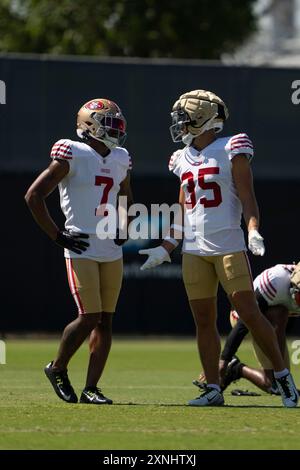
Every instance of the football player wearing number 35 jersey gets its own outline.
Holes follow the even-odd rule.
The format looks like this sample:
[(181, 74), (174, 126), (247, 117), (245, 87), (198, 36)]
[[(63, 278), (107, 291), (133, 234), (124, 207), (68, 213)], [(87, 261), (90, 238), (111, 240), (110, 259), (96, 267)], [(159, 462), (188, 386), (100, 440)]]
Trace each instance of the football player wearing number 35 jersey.
[[(112, 331), (112, 320), (121, 287), (123, 266), (122, 261), (122, 245), (125, 240), (120, 238), (116, 230), (116, 238), (99, 239), (96, 234), (97, 224), (109, 214), (104, 207), (117, 207), (118, 195), (127, 196), (128, 207), (133, 203), (130, 182), (131, 159), (126, 149), (122, 147), (126, 137), (126, 121), (118, 105), (112, 101), (100, 98), (88, 101), (80, 108), (77, 118), (77, 133), (81, 141), (62, 139), (54, 144), (51, 151), (52, 163), (32, 184), (25, 197), (28, 205), (36, 221), (52, 240), (64, 249), (69, 286), (78, 309), (78, 318), (71, 323), (64, 330), (57, 357), (45, 367), (45, 373), (60, 399), (75, 404), (78, 400), (67, 374), (67, 366), (71, 358), (89, 335), (90, 355), (85, 386), (80, 398), (80, 403), (95, 404), (111, 404), (112, 400), (106, 397), (97, 386), (102, 373), (111, 347)], [(48, 212), (45, 201), (47, 197), (58, 185), (61, 207), (66, 219), (64, 230), (59, 229)]]
[(220, 353), (220, 342), (216, 326), (216, 300), (218, 284), (220, 282), (233, 306), (250, 331), (254, 339), (273, 364), (274, 373), (285, 407), (296, 407), (298, 400), (298, 393), (289, 370), (285, 367), (272, 326), (261, 313), (256, 302), (241, 224), (242, 213), (248, 230), (248, 248), (255, 255), (263, 255), (265, 251), (263, 239), (259, 232), (259, 213), (253, 187), (250, 163), (253, 156), (253, 145), (247, 134), (241, 133), (228, 137), (217, 138), (216, 132), (222, 130), (224, 121), (228, 118), (228, 111), (224, 102), (214, 93), (203, 90), (194, 90), (180, 96), (174, 105), (171, 114), (173, 122), (170, 130), (174, 142), (183, 142), (186, 146), (172, 155), (168, 168), (180, 178), (180, 192), (179, 201), (183, 210), (184, 225), (173, 224), (170, 228), (170, 233), (159, 247), (139, 251), (149, 256), (141, 269), (148, 269), (170, 260), (170, 254), (178, 244), (180, 232), (184, 232), (183, 243), (183, 279), (197, 329), (197, 339), (199, 352), (207, 382), (206, 390), (197, 398), (188, 403), (192, 406), (214, 406), (223, 405), (224, 399), (221, 391), (218, 366)]

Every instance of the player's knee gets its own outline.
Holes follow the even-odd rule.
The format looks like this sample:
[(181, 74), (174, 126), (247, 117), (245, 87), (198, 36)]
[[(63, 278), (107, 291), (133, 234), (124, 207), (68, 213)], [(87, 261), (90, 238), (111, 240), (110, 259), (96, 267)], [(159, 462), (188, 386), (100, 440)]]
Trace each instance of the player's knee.
[(280, 315), (274, 314), (272, 311), (271, 315), (266, 315), (266, 316), (274, 328), (279, 331), (285, 331), (288, 319), (288, 313), (285, 315)]
[(235, 292), (231, 296), (231, 300), (240, 318), (248, 325), (254, 324), (259, 320), (262, 315), (260, 311), (256, 301), (252, 293)]
[(97, 325), (101, 317), (101, 314), (99, 313), (89, 313), (87, 314), (81, 315), (79, 316), (79, 320), (83, 327), (91, 330), (95, 328)]
[(240, 318), (247, 326), (251, 328), (252, 326), (254, 327), (257, 323), (261, 322), (263, 316), (260, 311), (257, 305), (249, 305), (248, 307), (246, 306), (241, 306), (238, 308), (236, 310)]
[(239, 309), (238, 312), (239, 317), (246, 323), (249, 324), (256, 323), (258, 319), (258, 317), (262, 314), (256, 309)]
[(112, 319), (113, 315), (111, 313), (107, 313), (103, 312), (101, 316), (101, 318), (98, 324), (98, 327), (101, 331), (110, 332), (112, 331)]

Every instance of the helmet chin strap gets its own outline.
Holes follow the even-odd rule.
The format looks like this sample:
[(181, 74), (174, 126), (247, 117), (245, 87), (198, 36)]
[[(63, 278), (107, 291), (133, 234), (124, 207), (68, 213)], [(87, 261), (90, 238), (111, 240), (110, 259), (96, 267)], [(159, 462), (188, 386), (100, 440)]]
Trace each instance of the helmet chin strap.
[[(185, 145), (189, 146), (193, 143), (192, 142), (196, 136), (190, 133), (186, 134), (182, 136), (182, 141)], [(198, 135), (200, 135), (199, 133)]]
[(215, 132), (218, 133), (222, 131), (223, 129), (223, 123), (221, 122), (216, 122), (214, 125)]
[[(103, 143), (111, 150), (116, 147), (118, 146), (118, 139), (111, 137), (112, 140), (111, 140), (104, 138), (106, 137), (100, 138), (94, 136), (90, 136), (91, 138)], [(85, 136), (87, 131), (85, 131), (79, 128), (76, 131), (79, 138), (84, 139)]]
[(219, 123), (214, 123), (215, 119), (216, 118), (218, 114), (217, 113), (203, 125), (199, 133), (195, 135), (196, 134), (191, 134), (189, 131), (189, 133), (182, 136), (182, 142), (186, 145), (191, 145), (194, 139), (195, 138), (201, 135), (205, 132), (211, 129), (215, 129), (218, 128), (219, 130), (217, 132), (221, 131), (223, 126), (223, 124), (221, 128), (221, 129), (219, 129)]
[(76, 131), (77, 135), (80, 139), (84, 139), (84, 132), (86, 131), (81, 130), (83, 129), (77, 128)]
[[(108, 139), (103, 138), (101, 139), (96, 139), (102, 142), (111, 150), (118, 146), (118, 139), (115, 139), (115, 141), (108, 140)], [(112, 139), (114, 139), (113, 137)]]

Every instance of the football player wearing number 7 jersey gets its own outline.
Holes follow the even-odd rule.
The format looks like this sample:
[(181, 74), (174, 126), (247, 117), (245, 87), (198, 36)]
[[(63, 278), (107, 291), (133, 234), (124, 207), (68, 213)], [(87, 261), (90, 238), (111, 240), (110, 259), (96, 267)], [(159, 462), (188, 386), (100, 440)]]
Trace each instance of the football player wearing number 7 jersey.
[(253, 145), (247, 134), (242, 133), (229, 137), (217, 138), (216, 132), (221, 130), (224, 122), (228, 117), (228, 110), (223, 101), (213, 93), (205, 90), (194, 90), (181, 95), (175, 103), (171, 114), (173, 122), (170, 131), (174, 142), (183, 142), (186, 146), (172, 155), (168, 168), (180, 178), (180, 194), (179, 199), (184, 215), (184, 226), (175, 225), (171, 226), (170, 233), (159, 247), (139, 252), (149, 256), (141, 269), (150, 268), (170, 260), (170, 254), (178, 244), (179, 232), (184, 232), (183, 247), (183, 279), (196, 326), (199, 352), (207, 382), (206, 390), (197, 398), (188, 403), (192, 406), (214, 406), (223, 405), (224, 399), (221, 392), (218, 366), (220, 353), (220, 341), (216, 326), (216, 302), (218, 283), (220, 282), (233, 306), (250, 331), (255, 341), (272, 363), (284, 406), (295, 407), (298, 401), (298, 395), (292, 376), (285, 367), (272, 326), (261, 313), (256, 302), (241, 224), (242, 213), (248, 230), (248, 248), (255, 255), (263, 255), (265, 251), (263, 239), (259, 232), (259, 213), (253, 187), (250, 163), (253, 156)]
[[(79, 111), (77, 118), (77, 133), (81, 140), (80, 142), (67, 139), (61, 139), (53, 145), (51, 152), (52, 161), (48, 168), (35, 180), (25, 196), (28, 205), (36, 221), (52, 240), (64, 249), (69, 286), (78, 309), (78, 317), (65, 328), (56, 359), (50, 362), (45, 368), (45, 373), (60, 399), (75, 404), (78, 400), (67, 374), (67, 366), (71, 358), (88, 336), (89, 338), (90, 354), (85, 387), (81, 395), (80, 402), (90, 404), (111, 404), (112, 400), (104, 396), (97, 386), (102, 373), (111, 347), (112, 331), (112, 319), (121, 287), (122, 277), (122, 244), (126, 241), (118, 236), (114, 239), (99, 239), (96, 234), (97, 223), (108, 215), (105, 207), (117, 207), (118, 195), (127, 196), (128, 207), (133, 203), (130, 182), (131, 159), (126, 149), (122, 147), (126, 137), (126, 121), (118, 105), (107, 99), (93, 99), (83, 105)], [(66, 219), (64, 230), (60, 230), (49, 214), (45, 201), (47, 197), (58, 185), (61, 207)]]

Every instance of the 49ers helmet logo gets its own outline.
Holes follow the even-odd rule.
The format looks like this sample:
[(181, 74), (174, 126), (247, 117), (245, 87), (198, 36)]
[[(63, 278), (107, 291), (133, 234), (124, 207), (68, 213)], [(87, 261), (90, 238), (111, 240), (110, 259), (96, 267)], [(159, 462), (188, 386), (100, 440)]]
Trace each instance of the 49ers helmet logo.
[(92, 110), (100, 110), (104, 108), (105, 107), (103, 102), (99, 100), (94, 100), (85, 104), (85, 107)]

